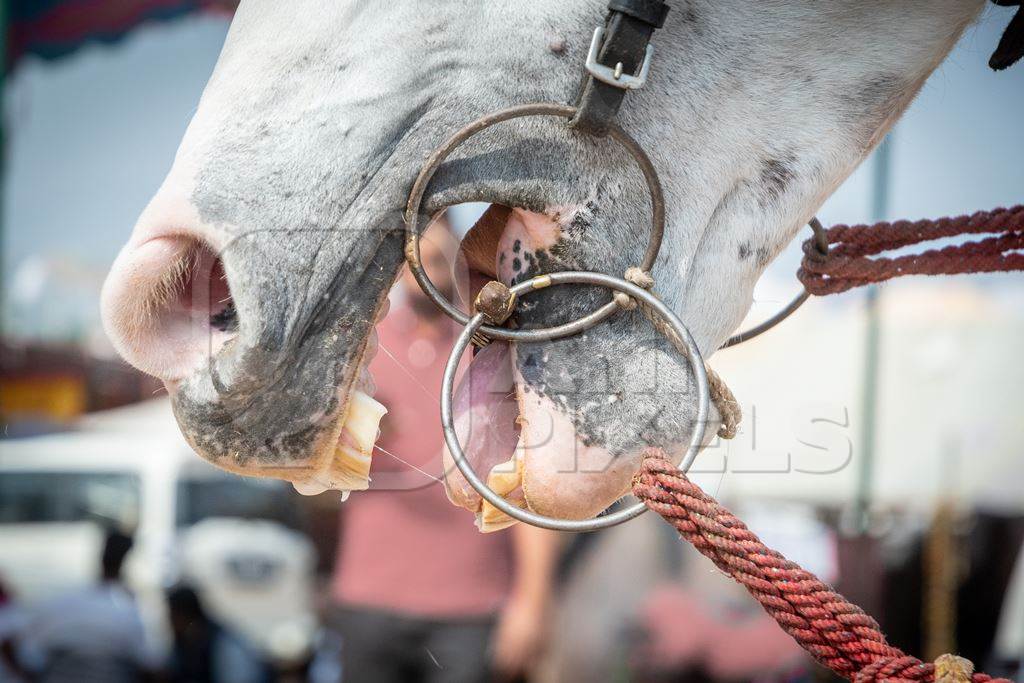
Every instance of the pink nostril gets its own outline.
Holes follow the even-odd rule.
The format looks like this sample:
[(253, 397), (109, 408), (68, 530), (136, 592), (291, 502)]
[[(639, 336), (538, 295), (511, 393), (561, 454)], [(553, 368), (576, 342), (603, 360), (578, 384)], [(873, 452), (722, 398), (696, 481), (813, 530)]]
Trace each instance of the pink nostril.
[(118, 257), (105, 284), (102, 299), (103, 319), (108, 334), (119, 352), (133, 365), (168, 382), (173, 382), (187, 376), (205, 364), (237, 330), (237, 316), (222, 262), (208, 245), (192, 237), (168, 236), (149, 240), (138, 245), (128, 245)]
[(228, 284), (222, 260), (205, 244), (197, 244), (191, 255), (191, 267), (183, 274), (181, 287), (173, 309), (183, 315), (187, 316), (201, 327), (204, 323), (215, 331), (232, 333), (237, 331), (237, 314)]

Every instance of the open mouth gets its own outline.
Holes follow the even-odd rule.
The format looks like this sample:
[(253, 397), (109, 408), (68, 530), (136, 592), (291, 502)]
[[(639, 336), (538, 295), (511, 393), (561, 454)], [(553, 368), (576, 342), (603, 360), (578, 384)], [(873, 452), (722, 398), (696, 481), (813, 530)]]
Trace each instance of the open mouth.
[[(342, 491), (343, 501), (351, 492), (369, 489), (372, 454), (380, 433), (379, 423), (388, 411), (386, 407), (374, 399), (375, 385), (369, 367), (378, 350), (378, 332), (372, 328), (348, 391), (347, 402), (338, 419), (339, 433), (331, 453), (322, 455), (319, 465), (293, 480), (294, 488), (303, 495), (317, 495), (329, 490)], [(458, 298), (471, 300), (474, 287), (495, 277), (494, 256), (497, 247), (495, 230), (504, 225), (493, 220), (495, 216), (502, 218), (507, 215), (507, 208), (495, 207), (481, 218), (460, 247), (460, 251), (468, 266), (469, 282)], [(469, 386), (476, 379), (493, 384), (487, 377), (490, 373), (501, 370), (501, 379), (508, 379), (505, 393), (511, 396), (511, 359), (506, 345), (494, 345), (490, 351), (486, 349), (474, 359), (459, 391), (468, 396)], [(511, 453), (517, 440), (500, 434), (485, 434), (484, 426), (508, 423), (496, 412), (492, 413), (482, 405), (472, 412), (472, 419), (481, 427), (473, 442), (478, 448)], [(374, 325), (378, 324), (388, 312), (389, 299), (376, 314)], [(505, 410), (515, 403), (505, 400)], [(484, 396), (478, 389), (473, 396)], [(432, 305), (424, 299), (423, 304)]]
[[(342, 492), (342, 500), (346, 499), (351, 492), (365, 490), (369, 487), (372, 453), (379, 434), (380, 421), (388, 411), (386, 407), (373, 398), (376, 388), (368, 367), (378, 351), (377, 331), (371, 329), (348, 395), (348, 399), (338, 421), (340, 427), (339, 434), (331, 452), (323, 459), (319, 465), (293, 482), (294, 489), (304, 495), (317, 495), (329, 490), (336, 490)], [(388, 299), (376, 314), (375, 323), (379, 322), (388, 312)]]
[[(468, 445), (467, 452), (473, 454), (473, 466), (488, 474), (488, 485), (518, 504), (526, 506), (522, 493), (520, 464), (514, 456), (519, 437), (519, 406), (514, 382), (512, 348), (507, 344), (494, 343), (476, 352), (456, 391), (456, 409), (460, 435)], [(296, 490), (305, 495), (316, 495), (329, 490), (341, 491), (344, 499), (352, 491), (366, 490), (369, 486), (372, 455), (379, 432), (379, 424), (388, 409), (374, 399), (375, 385), (368, 367), (379, 349), (375, 328), (370, 334), (349, 391), (347, 403), (338, 421), (340, 430), (331, 455), (322, 457), (319, 465), (292, 482)], [(471, 301), (475, 289), (485, 282), (500, 277), (497, 268), (499, 241), (510, 212), (506, 207), (495, 205), (479, 219), (460, 246), (460, 253), (466, 264), (469, 282), (458, 298)], [(452, 503), (477, 511), (480, 528), (489, 531), (507, 526), (512, 520), (479, 498), (461, 477), (445, 476)], [(376, 315), (375, 325), (385, 317), (388, 307), (387, 303)], [(445, 475), (455, 473), (453, 462), (445, 461)]]
[[(552, 516), (581, 519), (594, 515), (625, 493), (632, 472), (629, 458), (617, 458), (600, 444), (581, 438), (572, 405), (580, 398), (552, 385), (542, 374), (550, 359), (543, 345), (492, 342), (477, 352), (457, 387), (453, 399), (455, 428), (469, 464), (493, 491), (517, 507)], [(512, 284), (540, 273), (568, 268), (561, 257), (586, 223), (582, 208), (551, 207), (543, 213), (495, 205), (472, 227), (461, 248), (471, 271), (471, 279), (478, 287), (490, 279)], [(446, 492), (453, 503), (474, 512), (479, 530), (486, 532), (500, 530), (516, 521), (482, 498), (460, 473), (446, 448), (444, 454)], [(556, 363), (549, 372), (568, 371), (564, 365)], [(520, 310), (526, 310), (533, 302), (523, 301)]]
[[(591, 346), (565, 350), (560, 360), (548, 356), (557, 350), (543, 344), (508, 344), (493, 342), (476, 351), (458, 384), (453, 398), (455, 428), (470, 464), (489, 487), (515, 506), (546, 515), (580, 520), (597, 514), (627, 492), (636, 463), (631, 453), (608, 446), (605, 438), (583, 422), (590, 418), (606, 429), (610, 423), (601, 411), (616, 410), (621, 395), (590, 393), (587, 376), (582, 377), (583, 393), (571, 394), (560, 388), (552, 373), (568, 376), (580, 365), (570, 360)], [(579, 211), (550, 209), (542, 214), (493, 204), (464, 238), (458, 251), (469, 272), (468, 283), (452, 300), (472, 301), (474, 292), (490, 279), (511, 283), (544, 272), (567, 268), (559, 257), (566, 245), (578, 237)], [(362, 357), (353, 386), (333, 454), (295, 485), (301, 493), (315, 494), (328, 489), (348, 491), (368, 489), (370, 464), (379, 422), (387, 410), (372, 398), (365, 369), (377, 346), (371, 338)], [(474, 513), (480, 531), (494, 531), (511, 525), (515, 521), (481, 498), (460, 473), (448, 451), (443, 451), (444, 477), (447, 494), (453, 503)], [(519, 310), (526, 313), (532, 302), (524, 301)], [(567, 344), (593, 344), (593, 340), (578, 340)]]

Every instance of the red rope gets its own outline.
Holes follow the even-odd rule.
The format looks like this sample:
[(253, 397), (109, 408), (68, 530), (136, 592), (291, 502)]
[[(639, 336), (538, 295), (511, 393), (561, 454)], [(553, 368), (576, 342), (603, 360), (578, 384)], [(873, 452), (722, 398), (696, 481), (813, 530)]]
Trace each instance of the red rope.
[[(645, 455), (640, 473), (634, 478), (633, 493), (678, 530), (681, 536), (732, 578), (742, 584), (787, 633), (819, 662), (836, 673), (858, 683), (885, 681), (892, 683), (919, 681), (930, 683), (935, 680), (935, 665), (921, 661), (888, 644), (876, 621), (811, 574), (765, 545), (739, 520), (658, 453), (652, 451)], [(975, 683), (989, 682), (1012, 683), (1004, 679), (994, 679), (985, 674), (975, 673), (970, 679)]]
[[(838, 225), (825, 231), (829, 246), (828, 255), (823, 257), (812, 237), (803, 244), (804, 258), (797, 276), (810, 293), (818, 295), (838, 293), (855, 287), (884, 281), (901, 275), (920, 274), (927, 275), (1016, 271), (1024, 269), (1024, 204), (1009, 208), (978, 212), (970, 215), (931, 220), (886, 222), (854, 226)], [(877, 257), (881, 253), (932, 240), (962, 235), (985, 235), (992, 235), (984, 239), (897, 257)]]

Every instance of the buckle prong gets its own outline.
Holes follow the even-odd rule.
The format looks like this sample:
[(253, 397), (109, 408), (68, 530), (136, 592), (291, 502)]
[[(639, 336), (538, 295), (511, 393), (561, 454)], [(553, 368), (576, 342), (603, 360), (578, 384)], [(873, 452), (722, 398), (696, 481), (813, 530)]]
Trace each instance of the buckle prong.
[(600, 26), (595, 29), (585, 64), (586, 71), (599, 81), (626, 90), (636, 90), (642, 88), (646, 82), (653, 56), (654, 49), (651, 44), (646, 47), (645, 56), (637, 74), (625, 74), (622, 62), (617, 63), (613, 69), (598, 62), (598, 56), (604, 41), (605, 27)]

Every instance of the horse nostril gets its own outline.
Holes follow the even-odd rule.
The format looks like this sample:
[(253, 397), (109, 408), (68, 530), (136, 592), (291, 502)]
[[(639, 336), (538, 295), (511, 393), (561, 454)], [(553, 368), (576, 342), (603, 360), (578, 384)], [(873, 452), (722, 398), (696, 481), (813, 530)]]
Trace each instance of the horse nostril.
[(238, 316), (228, 283), (222, 260), (205, 245), (197, 245), (193, 258), (193, 267), (183, 291), (193, 317), (197, 319), (205, 317), (210, 328), (219, 332), (234, 333), (238, 331)]
[(229, 300), (219, 312), (211, 314), (210, 319), (210, 326), (215, 329), (226, 332), (236, 332), (238, 327), (237, 314), (233, 301)]
[(171, 236), (155, 239), (127, 249), (118, 258), (104, 287), (103, 304), (104, 322), (112, 341), (126, 359), (140, 369), (168, 381), (178, 380), (200, 368), (239, 330), (239, 320), (223, 262), (209, 245), (191, 237)]

